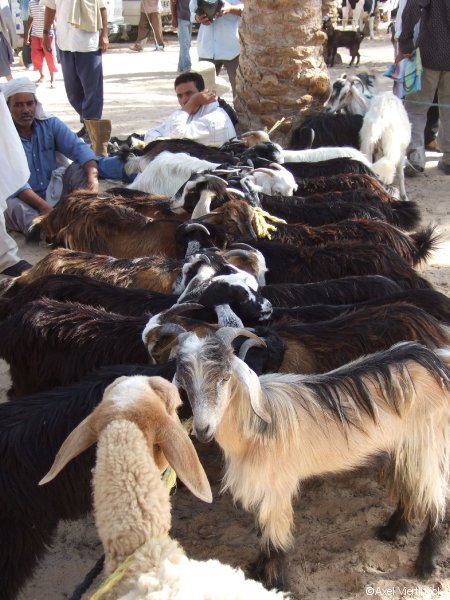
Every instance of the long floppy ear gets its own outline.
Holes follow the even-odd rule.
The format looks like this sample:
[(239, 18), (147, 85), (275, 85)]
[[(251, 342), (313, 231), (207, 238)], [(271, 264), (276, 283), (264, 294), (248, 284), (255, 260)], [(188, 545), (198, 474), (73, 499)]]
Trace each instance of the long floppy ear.
[(39, 485), (45, 484), (53, 480), (66, 465), (73, 459), (95, 443), (96, 443), (98, 435), (92, 426), (92, 414), (87, 417), (70, 433), (61, 446), (49, 471), (40, 481)]
[(267, 423), (271, 423), (272, 419), (270, 414), (264, 405), (262, 391), (258, 376), (247, 364), (234, 355), (233, 362), (234, 371), (238, 379), (240, 384), (246, 388), (250, 399), (251, 406), (256, 415)]
[(163, 424), (162, 439), (157, 440), (169, 464), (173, 468), (180, 479), (195, 496), (204, 501), (210, 503), (212, 502), (212, 492), (205, 472), (200, 462), (195, 449), (187, 433), (179, 421), (172, 418), (167, 417), (167, 421)]

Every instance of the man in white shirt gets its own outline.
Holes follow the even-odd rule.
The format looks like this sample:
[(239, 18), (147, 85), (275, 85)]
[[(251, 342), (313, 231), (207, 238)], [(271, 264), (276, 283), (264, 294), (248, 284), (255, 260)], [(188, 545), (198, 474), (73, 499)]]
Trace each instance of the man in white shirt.
[[(219, 106), (218, 96), (230, 90), (229, 84), (224, 80), (215, 76), (215, 69), (214, 65), (205, 61), (199, 64), (206, 79), (199, 73), (194, 71), (183, 73), (176, 78), (174, 85), (180, 108), (172, 113), (162, 124), (147, 131), (144, 138), (146, 143), (158, 138), (188, 138), (203, 144), (213, 146), (220, 146), (230, 139), (236, 137), (236, 132), (232, 122), (226, 111)], [(204, 82), (213, 76), (210, 86), (206, 87)]]
[[(103, 108), (103, 86), (102, 53), (108, 49), (108, 43), (107, 14), (104, 0), (42, 0), (45, 7), (43, 37), (43, 44), (47, 51), (51, 51), (52, 26), (56, 17), (57, 22), (57, 44), (60, 51), (60, 59), (67, 96), (70, 103), (75, 110), (79, 114), (81, 123), (88, 119), (96, 120), (101, 119)], [(89, 141), (84, 125), (77, 135)]]

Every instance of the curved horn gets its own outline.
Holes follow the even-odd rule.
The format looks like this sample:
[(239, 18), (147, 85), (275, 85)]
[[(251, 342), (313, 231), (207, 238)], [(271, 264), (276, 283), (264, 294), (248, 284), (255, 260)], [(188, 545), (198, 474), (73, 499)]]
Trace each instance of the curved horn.
[(191, 218), (196, 219), (207, 214), (209, 214), (210, 210), (210, 206), (212, 201), (212, 198), (210, 194), (207, 195), (201, 194), (199, 200), (193, 210)]
[(209, 236), (210, 236), (210, 231), (203, 224), (199, 223), (187, 223), (185, 227), (185, 231), (188, 232), (196, 230), (201, 230)]
[(233, 256), (238, 256), (247, 259), (249, 258), (249, 252), (248, 250), (238, 249), (233, 249), (223, 254), (223, 258), (227, 258)]
[(245, 361), (246, 356), (251, 347), (262, 347), (262, 344), (260, 342), (253, 339), (247, 339), (241, 346), (238, 353), (238, 357), (242, 360)]
[(220, 337), (224, 343), (231, 345), (232, 341), (239, 336), (244, 336), (259, 341), (261, 346), (266, 347), (266, 342), (261, 338), (249, 330), (248, 329), (225, 327), (220, 328), (215, 334)]
[(244, 243), (234, 243), (229, 246), (232, 250), (234, 248), (247, 250), (253, 252), (255, 252), (255, 248), (248, 244)]
[(165, 323), (174, 315), (182, 314), (191, 310), (196, 310), (205, 308), (204, 306), (198, 303), (187, 302), (185, 303), (177, 303), (168, 309), (164, 313), (160, 313), (160, 323)]

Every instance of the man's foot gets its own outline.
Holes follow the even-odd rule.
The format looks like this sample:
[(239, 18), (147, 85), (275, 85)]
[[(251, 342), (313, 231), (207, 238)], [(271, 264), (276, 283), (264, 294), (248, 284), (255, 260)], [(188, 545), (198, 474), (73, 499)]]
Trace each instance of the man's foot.
[(139, 44), (135, 44), (131, 46), (129, 46), (130, 51), (131, 50), (137, 52), (142, 52), (143, 50), (143, 49)]
[(450, 164), (443, 163), (441, 160), (438, 164), (438, 169), (439, 169), (445, 173), (446, 175), (450, 175)]
[(406, 159), (405, 162), (404, 174), (408, 177), (414, 177), (423, 173), (424, 171), (424, 167), (410, 161), (411, 160)]
[(17, 277), (27, 270), (33, 266), (25, 260), (21, 260), (15, 264), (9, 267), (0, 272), (1, 275), (9, 276), (13, 277)]
[(436, 138), (432, 140), (429, 143), (425, 145), (425, 149), (429, 151), (436, 152), (441, 152), (441, 150), (438, 145), (437, 140)]
[(43, 74), (42, 73), (36, 82), (36, 86), (37, 85), (41, 83), (45, 80), (45, 78)]
[(165, 46), (164, 45), (160, 45), (156, 44), (155, 45), (154, 51), (164, 51)]

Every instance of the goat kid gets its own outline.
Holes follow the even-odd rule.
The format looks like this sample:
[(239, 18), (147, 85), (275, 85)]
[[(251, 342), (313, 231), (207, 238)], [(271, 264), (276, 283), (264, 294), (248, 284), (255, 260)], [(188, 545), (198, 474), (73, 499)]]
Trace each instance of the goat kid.
[(386, 351), (359, 359), (325, 375), (318, 376), (270, 374), (259, 377), (233, 353), (232, 340), (238, 335), (252, 335), (224, 328), (201, 340), (193, 332), (179, 335), (175, 383), (187, 392), (194, 416), (193, 426), (196, 437), (204, 443), (215, 438), (225, 454), (226, 468), (223, 489), (231, 492), (235, 500), (254, 513), (261, 531), (260, 554), (252, 571), (269, 587), (286, 588), (285, 558), (293, 542), (293, 499), (302, 481), (310, 477), (350, 470), (360, 466), (381, 452), (389, 453), (393, 462), (389, 484), (391, 496), (399, 505), (387, 525), (378, 532), (382, 539), (394, 539), (412, 521), (429, 520), (414, 568), (420, 576), (430, 576), (435, 568), (438, 535), (445, 512), (449, 473), (450, 397), (450, 350), (441, 351), (442, 360), (434, 353), (415, 343), (401, 343)]

